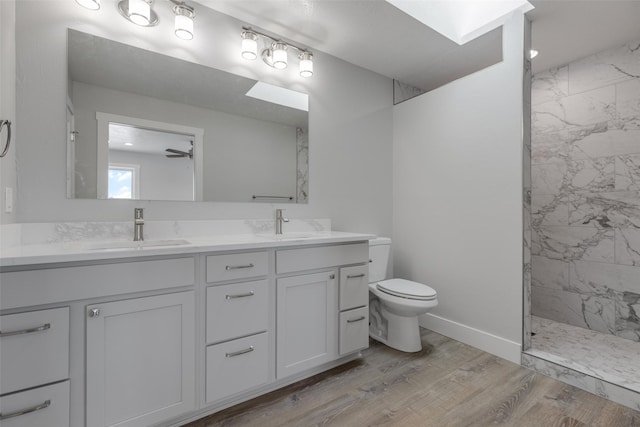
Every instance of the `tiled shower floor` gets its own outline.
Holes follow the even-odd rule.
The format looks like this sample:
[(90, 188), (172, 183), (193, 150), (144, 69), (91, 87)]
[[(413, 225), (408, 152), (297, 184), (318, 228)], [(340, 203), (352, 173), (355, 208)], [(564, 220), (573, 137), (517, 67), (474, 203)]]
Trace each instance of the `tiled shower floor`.
[(640, 342), (636, 342), (606, 334), (564, 324), (538, 317), (532, 315), (532, 332), (536, 334), (531, 339), (531, 348), (526, 352), (532, 355), (637, 392), (640, 392)]

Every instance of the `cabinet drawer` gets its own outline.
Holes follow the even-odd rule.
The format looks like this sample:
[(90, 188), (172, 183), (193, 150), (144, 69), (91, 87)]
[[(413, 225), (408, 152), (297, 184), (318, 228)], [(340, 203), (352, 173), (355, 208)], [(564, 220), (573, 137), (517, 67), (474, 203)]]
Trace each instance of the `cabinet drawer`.
[(212, 402), (252, 388), (268, 382), (269, 378), (269, 351), (268, 332), (208, 347), (206, 355), (206, 402)]
[(318, 269), (333, 267), (341, 265), (364, 263), (368, 262), (369, 256), (369, 247), (368, 242), (338, 245), (318, 247), (281, 250), (276, 251), (276, 269), (278, 274), (298, 271)]
[(0, 397), (0, 426), (5, 427), (49, 427), (53, 426), (60, 427), (69, 426), (69, 380), (52, 385), (41, 387), (18, 393)]
[(36, 311), (0, 316), (0, 394), (4, 394), (69, 378), (69, 307), (55, 309)]
[(206, 330), (208, 344), (257, 333), (267, 330), (269, 307), (268, 280), (255, 281), (208, 287), (207, 291)]
[(251, 252), (249, 253), (243, 253), (216, 255), (207, 256), (206, 269), (206, 279), (209, 283), (213, 282), (230, 280), (261, 276), (268, 274), (268, 256), (267, 252)]
[(0, 285), (2, 296), (0, 300), (0, 309), (6, 309), (96, 298), (106, 296), (163, 289), (193, 285), (195, 281), (195, 257), (150, 260), (94, 265), (66, 267), (0, 273)]
[(340, 313), (340, 326), (339, 351), (341, 355), (347, 354), (362, 349), (367, 348), (369, 344), (369, 311), (368, 307), (363, 307)]
[(358, 307), (366, 306), (368, 303), (368, 265), (346, 267), (340, 269), (340, 310), (346, 310)]

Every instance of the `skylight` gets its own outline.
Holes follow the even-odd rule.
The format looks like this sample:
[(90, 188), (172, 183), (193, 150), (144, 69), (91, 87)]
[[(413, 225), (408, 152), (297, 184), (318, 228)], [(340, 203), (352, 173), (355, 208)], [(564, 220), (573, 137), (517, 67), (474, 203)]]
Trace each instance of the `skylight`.
[(262, 82), (258, 82), (245, 94), (247, 96), (270, 102), (304, 111), (308, 111), (308, 96), (307, 94), (284, 88)]
[(512, 12), (519, 10), (524, 13), (534, 8), (527, 0), (385, 0), (399, 9), (460, 45), (464, 44), (502, 25)]

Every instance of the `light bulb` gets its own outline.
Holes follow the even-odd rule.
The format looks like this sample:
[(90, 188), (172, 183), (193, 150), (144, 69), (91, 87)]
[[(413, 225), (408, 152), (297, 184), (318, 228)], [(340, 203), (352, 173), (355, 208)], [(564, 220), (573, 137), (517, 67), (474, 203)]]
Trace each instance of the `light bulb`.
[(273, 66), (278, 69), (283, 69), (287, 67), (287, 47), (284, 43), (280, 43), (276, 42), (273, 46), (273, 51), (272, 56), (273, 62)]
[(82, 6), (88, 9), (93, 10), (99, 10), (100, 8), (100, 0), (76, 0), (77, 3)]
[(300, 60), (299, 69), (300, 76), (305, 77), (311, 77), (313, 74), (313, 55), (308, 52), (302, 52), (299, 56)]
[(185, 40), (189, 40), (193, 39), (193, 30), (194, 26), (193, 19), (194, 15), (192, 11), (181, 6), (177, 6), (174, 8), (175, 16), (175, 35), (179, 38)]
[(251, 60), (255, 60), (257, 57), (257, 35), (250, 31), (244, 31), (241, 33), (242, 39), (241, 51), (241, 55), (244, 59)]
[(144, 0), (129, 0), (129, 19), (136, 24), (142, 26), (149, 26), (150, 22), (150, 5)]

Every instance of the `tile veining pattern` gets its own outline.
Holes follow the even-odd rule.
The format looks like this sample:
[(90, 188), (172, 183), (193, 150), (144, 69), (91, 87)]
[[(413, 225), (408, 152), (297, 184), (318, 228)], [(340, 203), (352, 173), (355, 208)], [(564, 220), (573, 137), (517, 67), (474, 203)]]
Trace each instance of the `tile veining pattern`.
[(566, 367), (589, 375), (596, 378), (616, 384), (640, 393), (640, 342), (629, 342), (610, 335), (533, 316), (532, 321), (532, 330), (535, 334), (532, 338), (532, 348), (529, 353)]
[[(523, 312), (523, 349), (528, 349), (531, 345), (531, 240), (532, 235), (531, 224), (531, 87), (532, 73), (531, 61), (525, 58), (525, 66), (523, 84), (523, 196), (523, 287), (524, 291)], [(525, 52), (531, 49), (531, 24), (528, 20), (525, 29)]]
[(532, 183), (531, 206), (532, 236), (532, 311), (534, 315), (640, 342), (640, 40), (535, 75), (532, 86)]
[(308, 203), (309, 183), (309, 141), (308, 132), (298, 127), (296, 130), (297, 161), (296, 180), (296, 203)]

